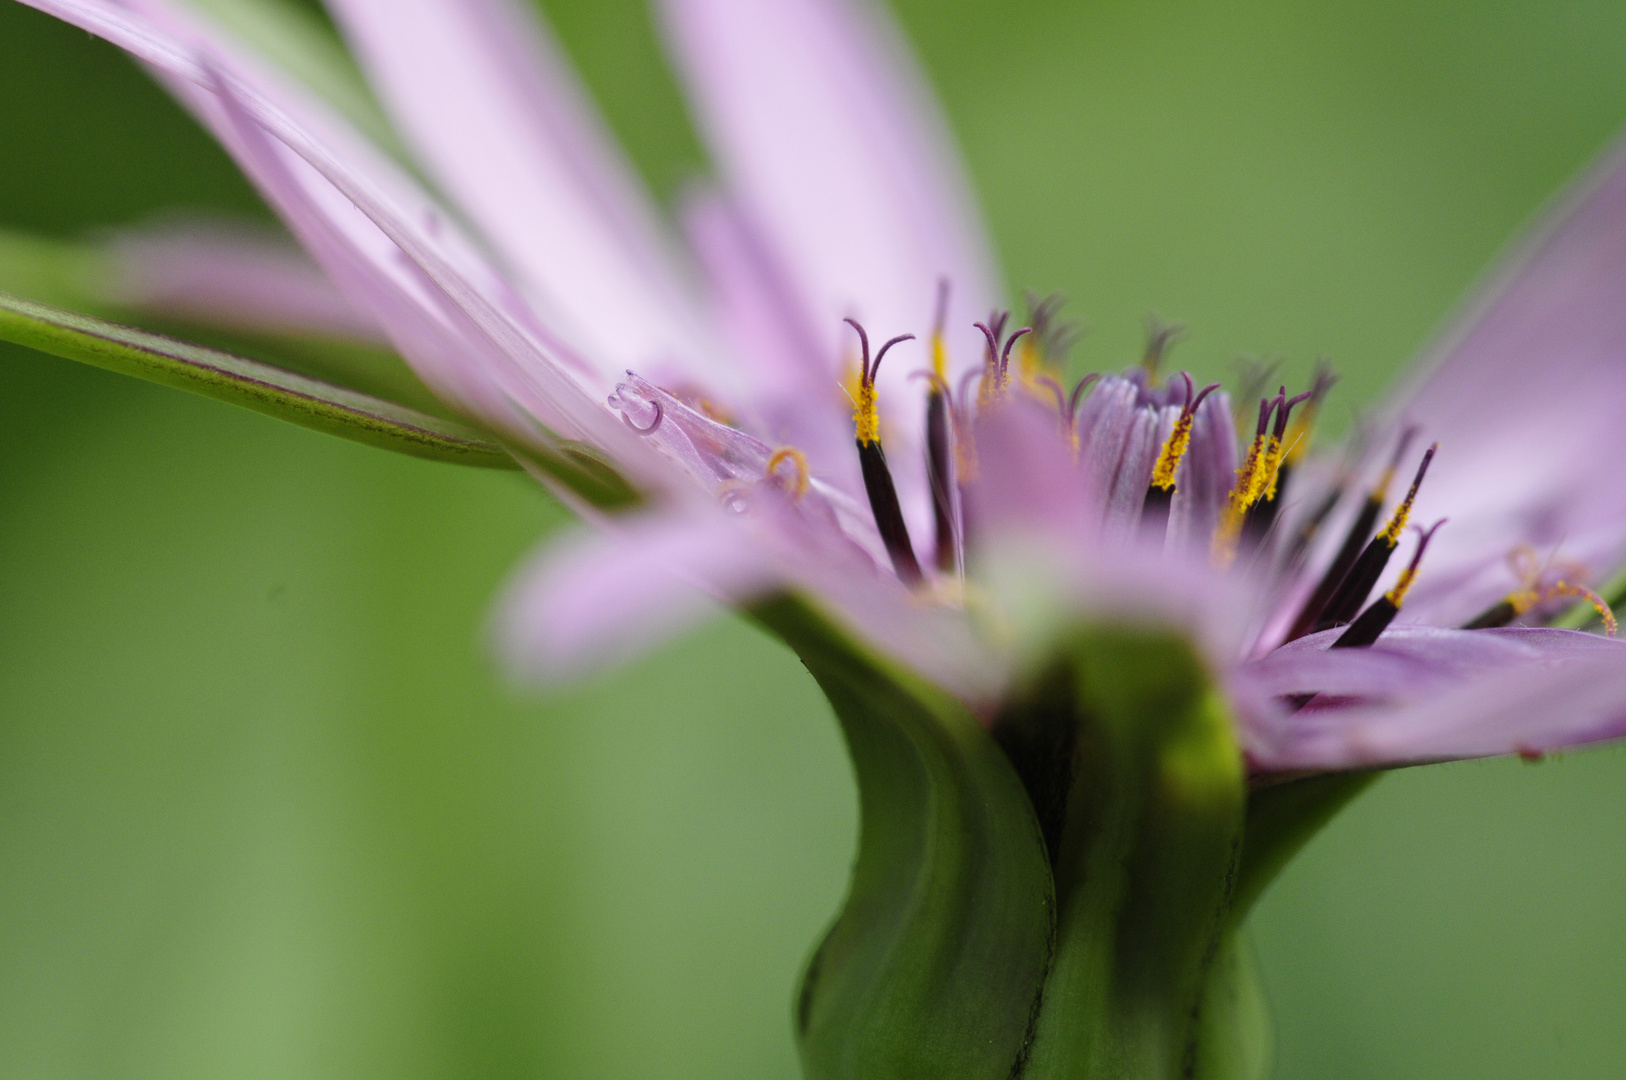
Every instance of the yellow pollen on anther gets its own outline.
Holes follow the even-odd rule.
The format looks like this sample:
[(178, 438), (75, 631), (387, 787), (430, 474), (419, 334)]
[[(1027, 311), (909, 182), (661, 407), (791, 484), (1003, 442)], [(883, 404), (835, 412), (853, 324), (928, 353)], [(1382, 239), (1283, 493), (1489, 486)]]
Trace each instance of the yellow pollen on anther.
[(855, 407), (853, 416), (858, 444), (869, 445), (879, 441), (879, 428), (876, 387), (873, 382), (860, 378), (857, 383), (853, 397)]
[(1000, 363), (996, 362), (985, 363), (985, 370), (979, 384), (977, 401), (979, 410), (989, 408), (1004, 398), (1009, 380), (1009, 372), (1000, 373)]
[(799, 449), (787, 446), (775, 450), (769, 458), (764, 469), (765, 479), (775, 482), (783, 482), (778, 473), (779, 467), (789, 461), (794, 466), (794, 477), (789, 486), (788, 491), (793, 500), (798, 500), (805, 495), (809, 486), (809, 472), (806, 457)]
[(1274, 499), (1276, 492), (1278, 475), (1283, 459), (1282, 441), (1273, 435), (1269, 440), (1262, 456), (1257, 472), (1258, 492), (1253, 501)]
[(1407, 493), (1406, 497), (1396, 509), (1387, 526), (1379, 535), (1390, 548), (1395, 547), (1408, 521), (1416, 495), (1416, 488)]
[(1508, 604), (1515, 618), (1521, 616), (1541, 601), (1542, 597), (1541, 593), (1534, 587), (1526, 587), (1509, 594), (1503, 601)]
[(1257, 499), (1264, 486), (1261, 463), (1266, 444), (1266, 436), (1258, 434), (1252, 442), (1242, 465), (1236, 471), (1236, 481), (1213, 537), (1210, 560), (1219, 568), (1228, 567), (1235, 558), (1238, 540), (1248, 510)]
[(1189, 446), (1191, 437), (1193, 418), (1190, 413), (1182, 413), (1160, 451), (1151, 479), (1151, 486), (1169, 491), (1175, 488), (1178, 468)]
[(1402, 571), (1394, 587), (1385, 594), (1385, 598), (1397, 609), (1401, 608), (1405, 595), (1409, 590), (1418, 573), (1418, 567), (1414, 565), (1406, 568)]
[(933, 370), (938, 379), (947, 382), (947, 350), (944, 336), (940, 333), (934, 333), (931, 340), (931, 351)]

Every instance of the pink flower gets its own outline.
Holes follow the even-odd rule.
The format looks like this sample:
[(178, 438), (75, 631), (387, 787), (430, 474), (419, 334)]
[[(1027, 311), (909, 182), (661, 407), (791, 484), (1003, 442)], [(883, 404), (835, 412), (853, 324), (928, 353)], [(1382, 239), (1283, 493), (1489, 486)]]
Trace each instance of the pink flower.
[[(217, 136), (358, 314), (356, 327), (379, 329), (437, 393), (493, 430), (596, 529), (542, 553), (521, 575), (502, 615), (505, 648), (518, 667), (554, 674), (629, 652), (719, 600), (741, 605), (787, 588), (806, 596), (861, 638), (983, 710), (1061, 625), (1083, 619), (1184, 627), (1232, 698), (1241, 744), (1256, 773), (1336, 769), (1543, 750), (1626, 734), (1626, 646), (1602, 636), (1542, 627), (1626, 559), (1626, 481), (1608, 458), (1626, 401), (1626, 158), (1611, 152), (1486, 287), (1479, 302), (1367, 427), (1359, 447), (1308, 453), (1310, 401), (1280, 393), (1237, 404), (1250, 426), (1239, 442), (1228, 396), (1144, 369), (1070, 392), (1043, 375), (1046, 346), (973, 323), (998, 306), (997, 273), (937, 115), (893, 28), (869, 6), (844, 0), (662, 0), (667, 30), (719, 175), (682, 208), (687, 258), (626, 168), (541, 28), (506, 0), (332, 0), (330, 5), (400, 138), (441, 199), (333, 106), (245, 43), (169, 0), (24, 0), (138, 55)], [(270, 261), (256, 280), (250, 245), (189, 299), (236, 319), (343, 318)], [(644, 495), (640, 508), (619, 514), (588, 502), (559, 463), (586, 446)], [(1406, 518), (1434, 524), (1425, 562), (1405, 531)], [(896, 341), (884, 358), (844, 318)], [(1414, 501), (1398, 497), (1434, 443)], [(187, 258), (174, 244), (148, 257)]]

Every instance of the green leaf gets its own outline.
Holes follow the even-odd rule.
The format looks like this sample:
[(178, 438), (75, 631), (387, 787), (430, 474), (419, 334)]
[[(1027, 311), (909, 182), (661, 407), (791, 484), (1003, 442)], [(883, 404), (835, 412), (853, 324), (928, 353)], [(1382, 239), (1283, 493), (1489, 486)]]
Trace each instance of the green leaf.
[(255, 361), (0, 293), (0, 339), (80, 362), (208, 396), (306, 427), (381, 448), (429, 459), (483, 467), (517, 468), (515, 460), (502, 448), (474, 429), (387, 401), (331, 385)]
[(759, 604), (753, 614), (794, 649), (828, 697), (845, 735), (857, 775), (861, 816), (859, 849), (845, 906), (808, 964), (796, 1007), (796, 1027), (805, 1076), (813, 1080), (1006, 1080), (1014, 1074), (1030, 1032), (1051, 947), (1054, 906), (1049, 869), (1037, 822), (1015, 771), (973, 716), (957, 700), (867, 651), (801, 600), (782, 598)]
[(118, 260), (103, 243), (67, 241), (0, 229), (0, 291), (99, 318), (110, 319), (221, 351), (233, 353), (437, 416), (451, 417), (442, 404), (398, 355), (382, 344), (308, 330), (235, 327), (204, 322), (200, 318), (143, 310), (120, 299)]
[(1246, 793), (1243, 766), (1224, 699), (1184, 636), (1141, 629), (1088, 627), (1073, 633), (1053, 660), (1018, 686), (998, 718), (994, 734), (1016, 765), (1034, 801), (1052, 851), (1058, 912), (1057, 944), (1026, 1071), (1026, 1080), (1145, 1080), (1244, 1075), (1246, 1064), (1235, 1059), (1252, 1037), (1220, 1028), (1245, 1022), (1240, 1003), (1225, 1025), (1203, 1013), (1209, 1000), (1242, 1002), (1239, 965), (1221, 966), (1235, 928), (1229, 911), (1241, 841)]

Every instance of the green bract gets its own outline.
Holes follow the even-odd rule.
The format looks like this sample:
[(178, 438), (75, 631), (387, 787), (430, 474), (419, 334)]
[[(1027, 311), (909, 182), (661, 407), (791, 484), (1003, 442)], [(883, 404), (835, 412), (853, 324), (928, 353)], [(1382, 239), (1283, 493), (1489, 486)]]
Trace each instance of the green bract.
[(796, 1027), (806, 1076), (818, 1079), (1006, 1080), (1031, 1034), (1053, 939), (1055, 897), (1038, 822), (1012, 765), (960, 702), (877, 658), (800, 602), (782, 598), (756, 607), (757, 618), (791, 645), (826, 693), (841, 725), (857, 774), (861, 813), (860, 845), (846, 905), (807, 965), (797, 1004)]
[(860, 845), (846, 906), (809, 963), (797, 1004), (797, 1030), (808, 1080), (919, 1078), (1011, 1080), (1259, 1080), (1269, 1064), (1268, 1024), (1240, 924), (1249, 907), (1291, 854), (1371, 779), (1370, 775), (1309, 778), (1250, 793), (1227, 706), (1189, 642), (1178, 633), (1093, 625), (1073, 629), (1011, 690), (986, 728), (957, 701), (870, 653), (799, 600), (782, 598), (756, 607), (756, 617), (795, 649), (830, 700), (852, 753), (860, 794)]

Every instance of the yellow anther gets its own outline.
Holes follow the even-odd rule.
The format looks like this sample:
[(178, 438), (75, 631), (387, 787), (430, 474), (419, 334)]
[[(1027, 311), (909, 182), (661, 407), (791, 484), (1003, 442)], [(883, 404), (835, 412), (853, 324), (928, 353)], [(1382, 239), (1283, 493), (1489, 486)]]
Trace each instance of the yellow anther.
[(1547, 592), (1546, 596), (1571, 596), (1586, 600), (1597, 612), (1603, 624), (1607, 636), (1614, 637), (1618, 632), (1618, 622), (1605, 600), (1598, 594), (1590, 589), (1559, 580)]
[(1151, 479), (1151, 486), (1171, 491), (1175, 486), (1177, 470), (1189, 446), (1193, 419), (1191, 413), (1182, 413), (1160, 451)]
[(809, 488), (809, 470), (805, 455), (799, 449), (787, 446), (775, 450), (768, 459), (764, 471), (765, 479), (783, 485), (785, 479), (779, 476), (779, 467), (788, 461), (794, 466), (794, 476), (787, 489), (793, 500), (799, 500)]
[(1385, 595), (1385, 600), (1398, 612), (1403, 603), (1405, 597), (1417, 576), (1419, 568), (1427, 548), (1435, 532), (1446, 522), (1442, 519), (1427, 529), (1418, 528), (1419, 536), (1418, 545), (1408, 565), (1403, 569), (1394, 586)]
[(979, 411), (985, 410), (1000, 398), (1002, 389), (1000, 383), (997, 363), (985, 365), (984, 373), (978, 384), (977, 402)]
[(850, 318), (844, 320), (855, 330), (860, 339), (861, 357), (855, 373), (849, 364), (846, 390), (853, 403), (856, 440), (861, 447), (880, 443), (880, 432), (877, 408), (877, 392), (876, 381), (881, 363), (891, 348), (900, 343), (915, 339), (913, 334), (900, 335), (885, 342), (871, 359), (868, 336), (859, 323)]
[(1432, 445), (1424, 455), (1415, 478), (1406, 496), (1396, 509), (1387, 526), (1379, 535), (1390, 548), (1395, 547), (1406, 525), (1421, 484), (1439, 444)]
[(856, 392), (853, 396), (855, 408), (853, 416), (857, 441), (864, 446), (879, 441), (879, 425), (877, 407), (877, 394), (875, 385), (865, 380), (859, 380), (856, 386)]
[(1414, 565), (1406, 568), (1402, 571), (1394, 587), (1385, 594), (1387, 600), (1397, 609), (1402, 606), (1403, 601), (1417, 575), (1418, 568)]
[(1510, 607), (1515, 618), (1521, 616), (1539, 603), (1543, 598), (1541, 593), (1531, 584), (1507, 595), (1505, 601)]
[(1388, 546), (1392, 548), (1397, 545), (1400, 536), (1407, 524), (1414, 501), (1416, 492), (1414, 488), (1396, 509), (1389, 522), (1380, 535)]
[(1256, 476), (1258, 492), (1253, 501), (1274, 499), (1276, 492), (1278, 476), (1283, 459), (1282, 441), (1273, 435), (1269, 439), (1260, 460)]
[(931, 350), (933, 369), (938, 379), (946, 382), (947, 376), (947, 353), (946, 344), (943, 334), (939, 332), (934, 334), (931, 340)]
[(1223, 569), (1234, 560), (1241, 531), (1247, 512), (1263, 489), (1264, 482), (1260, 466), (1268, 436), (1258, 434), (1252, 442), (1241, 466), (1235, 471), (1236, 479), (1212, 542), (1211, 558), (1214, 565)]

